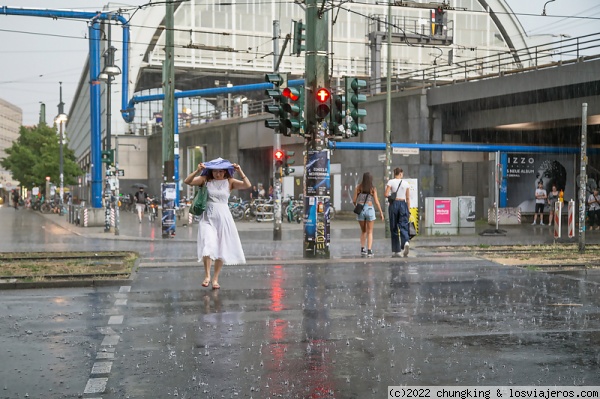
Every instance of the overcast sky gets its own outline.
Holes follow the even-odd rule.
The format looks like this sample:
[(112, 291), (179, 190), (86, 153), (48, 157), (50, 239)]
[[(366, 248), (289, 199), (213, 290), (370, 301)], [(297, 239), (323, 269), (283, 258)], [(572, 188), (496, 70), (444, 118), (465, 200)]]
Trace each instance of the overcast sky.
[[(38, 124), (40, 102), (46, 103), (46, 117), (49, 124), (57, 113), (59, 100), (59, 82), (63, 81), (63, 101), (68, 112), (88, 52), (87, 25), (85, 21), (64, 19), (60, 20), (41, 18), (0, 15), (0, 98), (16, 105), (23, 110), (23, 124), (28, 125)], [(567, 35), (573, 37), (599, 32), (600, 24), (600, 0), (555, 0), (546, 5), (546, 17), (541, 15), (547, 0), (507, 0), (529, 35), (548, 35), (548, 41), (552, 40), (552, 35)], [(0, 0), (0, 6), (47, 9), (70, 9), (84, 11), (93, 11), (102, 10), (104, 1), (88, 0)], [(129, 0), (126, 4), (139, 5), (150, 2), (150, 0)]]

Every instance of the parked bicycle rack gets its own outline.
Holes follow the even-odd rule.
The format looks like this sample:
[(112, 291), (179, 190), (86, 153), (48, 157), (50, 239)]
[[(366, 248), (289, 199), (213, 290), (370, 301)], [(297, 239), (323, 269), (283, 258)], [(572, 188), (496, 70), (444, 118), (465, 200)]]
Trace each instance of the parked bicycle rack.
[(271, 204), (263, 204), (261, 207), (261, 211), (259, 211), (255, 212), (257, 222), (266, 222), (273, 221), (274, 219), (273, 205)]

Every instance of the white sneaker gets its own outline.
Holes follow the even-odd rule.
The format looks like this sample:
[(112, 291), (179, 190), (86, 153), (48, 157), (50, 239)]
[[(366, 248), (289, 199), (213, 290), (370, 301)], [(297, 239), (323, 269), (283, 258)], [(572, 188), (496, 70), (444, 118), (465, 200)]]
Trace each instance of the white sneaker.
[(532, 224), (532, 225), (536, 225), (535, 219)]
[(544, 225), (543, 221), (539, 223), (541, 224), (539, 225)]
[(403, 253), (404, 257), (407, 257), (409, 252), (409, 246), (410, 246), (408, 242), (406, 242), (404, 248)]

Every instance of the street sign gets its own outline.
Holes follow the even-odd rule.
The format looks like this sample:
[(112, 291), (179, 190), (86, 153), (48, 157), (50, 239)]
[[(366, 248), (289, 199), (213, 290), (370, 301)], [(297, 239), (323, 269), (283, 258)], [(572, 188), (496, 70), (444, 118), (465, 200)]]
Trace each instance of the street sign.
[(116, 174), (114, 170), (107, 170), (106, 172), (106, 176), (113, 176), (124, 177), (124, 170), (122, 169), (118, 169), (120, 170), (116, 170)]
[(386, 160), (386, 155), (385, 153), (383, 154), (379, 154), (378, 157), (378, 161), (383, 162)]
[(411, 148), (397, 147), (393, 147), (392, 150), (393, 154), (410, 155), (418, 155), (419, 153), (419, 148)]

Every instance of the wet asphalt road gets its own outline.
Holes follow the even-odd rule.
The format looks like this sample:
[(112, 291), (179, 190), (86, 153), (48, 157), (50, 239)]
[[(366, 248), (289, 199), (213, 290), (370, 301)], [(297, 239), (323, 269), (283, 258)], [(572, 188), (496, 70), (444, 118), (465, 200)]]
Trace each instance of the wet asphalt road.
[[(60, 251), (69, 250), (137, 250), (143, 256), (132, 284), (105, 287), (17, 290), (0, 290), (0, 398), (271, 398), (385, 398), (388, 385), (600, 385), (600, 314), (597, 276), (547, 274), (503, 266), (477, 258), (435, 251), (436, 239), (417, 238), (407, 259), (393, 259), (384, 254), (390, 245), (377, 230), (376, 259), (355, 258), (357, 230), (353, 223), (340, 223), (335, 227), (331, 260), (303, 260), (301, 252), (301, 227), (284, 226), (284, 242), (272, 243), (272, 231), (249, 222), (239, 226), (249, 264), (225, 267), (220, 278), (221, 291), (200, 287), (203, 273), (195, 261), (195, 227), (179, 228), (175, 240), (152, 239), (150, 225), (123, 218), (122, 236), (115, 240), (96, 228), (67, 230), (51, 218), (31, 211), (0, 208), (3, 229), (0, 250)], [(536, 236), (527, 230), (522, 234), (533, 240)], [(540, 231), (539, 240), (547, 240), (547, 232)], [(466, 236), (462, 241), (486, 239)]]

